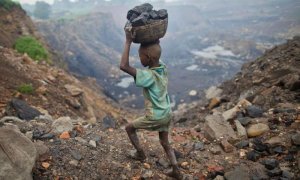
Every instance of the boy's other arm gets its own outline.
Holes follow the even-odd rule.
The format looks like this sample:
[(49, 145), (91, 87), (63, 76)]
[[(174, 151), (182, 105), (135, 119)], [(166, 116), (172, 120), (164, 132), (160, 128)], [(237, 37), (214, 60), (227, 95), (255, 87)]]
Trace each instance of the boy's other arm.
[(121, 60), (120, 65), (120, 69), (125, 72), (129, 74), (135, 78), (136, 76), (136, 69), (134, 67), (130, 66), (129, 61), (129, 56), (130, 48), (132, 40), (128, 38), (126, 38), (126, 43), (125, 41), (124, 49)]

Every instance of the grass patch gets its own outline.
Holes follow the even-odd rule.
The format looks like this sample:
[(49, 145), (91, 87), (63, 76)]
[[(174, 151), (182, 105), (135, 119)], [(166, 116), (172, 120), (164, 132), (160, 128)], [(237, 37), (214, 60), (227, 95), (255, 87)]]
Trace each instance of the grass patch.
[(48, 54), (47, 50), (43, 47), (41, 43), (33, 37), (31, 36), (24, 36), (17, 39), (15, 44), (14, 47), (19, 53), (27, 53), (29, 57), (30, 57), (36, 61), (40, 62), (38, 61), (44, 60), (49, 63)]
[(34, 89), (32, 85), (30, 84), (23, 84), (19, 86), (17, 90), (18, 90), (18, 92), (25, 94), (32, 94), (34, 91)]
[(17, 2), (15, 2), (11, 0), (0, 0), (0, 7), (2, 7), (7, 10), (10, 10), (14, 7), (21, 7), (19, 3)]

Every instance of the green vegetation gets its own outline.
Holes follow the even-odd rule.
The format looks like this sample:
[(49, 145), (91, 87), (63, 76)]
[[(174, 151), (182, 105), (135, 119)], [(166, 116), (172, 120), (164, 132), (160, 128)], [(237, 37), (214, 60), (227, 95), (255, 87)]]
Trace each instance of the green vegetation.
[(20, 7), (20, 4), (18, 2), (14, 2), (11, 0), (0, 0), (0, 7), (2, 7), (7, 10), (9, 10), (13, 8), (14, 7)]
[(29, 57), (39, 62), (39, 61), (44, 60), (49, 63), (48, 54), (47, 50), (43, 47), (41, 43), (33, 37), (31, 36), (23, 36), (16, 40), (14, 47), (19, 53), (27, 53)]
[(32, 85), (30, 84), (23, 84), (19, 86), (17, 90), (18, 90), (18, 92), (26, 94), (32, 94), (34, 91), (34, 89)]

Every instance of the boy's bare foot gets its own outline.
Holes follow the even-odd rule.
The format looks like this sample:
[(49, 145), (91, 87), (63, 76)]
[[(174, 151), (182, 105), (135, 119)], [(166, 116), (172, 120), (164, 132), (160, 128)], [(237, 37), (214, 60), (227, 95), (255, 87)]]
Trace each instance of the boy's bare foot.
[(183, 177), (179, 170), (178, 169), (174, 169), (172, 170), (167, 172), (166, 175), (170, 177), (174, 178), (178, 180), (182, 180), (183, 178)]
[(142, 161), (146, 160), (146, 154), (145, 156), (144, 152), (132, 151), (129, 152), (129, 157), (136, 160)]

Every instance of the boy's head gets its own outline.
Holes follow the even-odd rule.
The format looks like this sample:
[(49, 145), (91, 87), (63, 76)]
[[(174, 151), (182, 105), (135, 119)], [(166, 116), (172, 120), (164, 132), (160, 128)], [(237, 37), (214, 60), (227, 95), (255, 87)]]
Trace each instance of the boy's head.
[(160, 47), (159, 42), (155, 42), (157, 43), (147, 44), (141, 44), (139, 50), (139, 55), (142, 65), (146, 67), (146, 66), (150, 66), (155, 64), (158, 63), (159, 60), (161, 55), (161, 45)]

